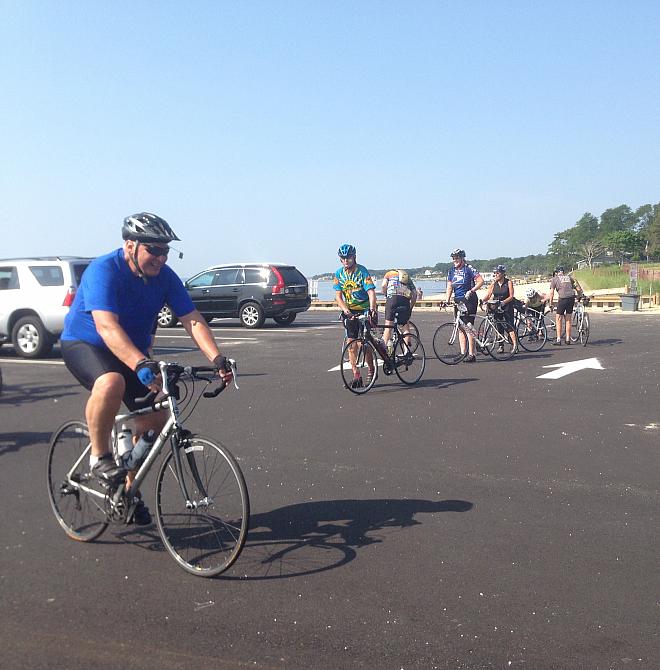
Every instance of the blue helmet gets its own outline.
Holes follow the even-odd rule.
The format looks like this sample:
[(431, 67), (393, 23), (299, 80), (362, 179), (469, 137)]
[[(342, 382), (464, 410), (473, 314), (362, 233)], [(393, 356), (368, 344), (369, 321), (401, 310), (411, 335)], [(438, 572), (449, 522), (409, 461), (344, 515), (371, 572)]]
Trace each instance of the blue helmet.
[(343, 258), (352, 257), (356, 257), (356, 250), (354, 246), (349, 244), (344, 244), (339, 247), (338, 251), (338, 255)]
[(505, 266), (501, 264), (494, 268), (493, 273), (497, 273), (506, 274), (506, 266)]
[(466, 253), (463, 249), (457, 248), (452, 251), (450, 255), (453, 258), (457, 257), (464, 258), (466, 257)]

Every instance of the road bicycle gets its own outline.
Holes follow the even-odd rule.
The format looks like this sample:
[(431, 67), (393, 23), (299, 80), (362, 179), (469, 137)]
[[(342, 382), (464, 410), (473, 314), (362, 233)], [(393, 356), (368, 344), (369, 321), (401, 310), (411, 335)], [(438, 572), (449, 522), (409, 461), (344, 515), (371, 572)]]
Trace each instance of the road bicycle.
[[(401, 332), (399, 322), (402, 318), (396, 309), (392, 336), (393, 348), (390, 354), (383, 341), (373, 336), (369, 319), (367, 313), (349, 317), (359, 321), (359, 333), (356, 339), (345, 343), (341, 353), (340, 372), (345, 387), (355, 394), (364, 394), (374, 386), (378, 376), (378, 358), (382, 359), (382, 368), (385, 375), (389, 376), (395, 373), (401, 382), (407, 385), (413, 385), (420, 380), (425, 370), (426, 360), (424, 348), (417, 335)], [(350, 359), (351, 352), (355, 357), (355, 366), (360, 373), (360, 381), (356, 382)], [(361, 375), (366, 373), (366, 379)]]
[(546, 343), (548, 338), (548, 327), (554, 327), (554, 322), (550, 321), (551, 326), (547, 323), (543, 313), (530, 308), (516, 311), (515, 323), (518, 341), (519, 345), (524, 349), (530, 352), (536, 352), (542, 350)]
[(584, 294), (576, 298), (575, 305), (572, 317), (571, 341), (575, 343), (579, 342), (582, 346), (586, 346), (589, 338), (590, 330), (590, 326), (589, 317), (585, 309), (589, 304), (592, 299)]
[[(486, 305), (486, 316), (472, 315), (481, 321), (477, 329), (470, 323), (463, 320), (467, 314), (468, 309), (464, 299), (460, 299), (451, 304), (455, 307), (455, 317), (453, 322), (443, 323), (436, 330), (433, 337), (433, 347), (436, 357), (442, 362), (448, 365), (455, 365), (465, 359), (468, 354), (468, 333), (474, 336), (476, 350), (481, 353), (489, 355), (497, 360), (506, 360), (512, 357), (517, 351), (516, 343), (500, 318), (501, 314), (497, 311), (498, 301), (480, 302), (480, 307)], [(448, 307), (450, 303), (443, 303), (441, 307)]]
[[(411, 347), (421, 340), (419, 335), (419, 331), (416, 325), (410, 320), (409, 320), (406, 325), (408, 332), (416, 337), (416, 341), (411, 341)], [(382, 339), (385, 327), (386, 326), (371, 326), (371, 332), (375, 339)], [(393, 330), (391, 340), (394, 347), (399, 333), (405, 331)], [(342, 352), (347, 342), (347, 338), (344, 335), (341, 345)], [(339, 320), (342, 321), (344, 317), (343, 313), (340, 312), (339, 316)]]
[[(186, 367), (162, 361), (158, 363), (163, 381), (162, 396), (148, 395), (155, 400), (150, 406), (115, 417), (111, 446), (117, 464), (122, 463), (118, 452), (120, 428), (133, 418), (162, 410), (167, 411), (169, 417), (128, 487), (125, 481), (113, 489), (101, 484), (89, 470), (90, 445), (88, 426), (82, 421), (69, 421), (56, 430), (51, 439), (47, 462), (47, 482), (50, 504), (57, 520), (69, 538), (88, 543), (100, 536), (110, 524), (130, 524), (137, 503), (139, 487), (168, 443), (170, 447), (159, 465), (155, 486), (156, 518), (159, 535), (167, 551), (180, 567), (196, 576), (211, 577), (226, 571), (238, 558), (247, 537), (249, 518), (249, 496), (243, 475), (235, 458), (225, 446), (210, 439), (193, 434), (184, 428), (184, 421), (190, 417), (202, 397), (214, 398), (227, 387), (217, 376), (215, 367)], [(198, 393), (194, 387), (197, 381), (205, 383)], [(207, 386), (218, 383), (214, 390), (204, 391)], [(236, 374), (235, 361), (230, 361), (232, 372)]]

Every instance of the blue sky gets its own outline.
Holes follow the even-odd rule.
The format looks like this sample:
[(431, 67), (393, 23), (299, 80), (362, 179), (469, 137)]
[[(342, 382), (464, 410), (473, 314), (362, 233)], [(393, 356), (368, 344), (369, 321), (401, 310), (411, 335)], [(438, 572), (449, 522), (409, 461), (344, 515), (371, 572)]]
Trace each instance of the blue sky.
[(98, 255), (118, 246), (122, 217), (136, 211), (154, 211), (167, 219), (183, 240), (184, 260), (171, 259), (172, 266), (184, 277), (212, 263), (239, 260), (281, 260), (297, 264), (307, 275), (335, 269), (338, 244), (349, 241), (358, 247), (358, 260), (373, 268), (435, 264), (461, 245), (472, 259), (545, 252), (555, 233), (574, 224), (586, 210), (597, 215), (610, 207), (660, 201), (660, 3), (654, 2), (205, 2), (100, 2), (0, 0), (0, 131), (4, 155), (0, 171), (0, 220), (3, 257), (53, 253)]

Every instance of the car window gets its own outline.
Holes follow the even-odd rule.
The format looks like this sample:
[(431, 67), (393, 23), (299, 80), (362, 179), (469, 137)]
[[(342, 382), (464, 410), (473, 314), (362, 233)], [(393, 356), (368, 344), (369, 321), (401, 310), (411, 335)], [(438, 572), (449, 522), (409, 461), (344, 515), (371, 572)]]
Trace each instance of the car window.
[(204, 287), (212, 285), (215, 274), (215, 272), (206, 272), (194, 278), (187, 283), (187, 287), (190, 288)]
[(291, 266), (289, 267), (279, 267), (277, 268), (281, 275), (286, 285), (295, 284), (305, 284), (308, 282), (304, 276), (297, 268)]
[(229, 285), (234, 284), (241, 283), (242, 279), (237, 276), (241, 270), (236, 268), (231, 268), (229, 269), (224, 269), (216, 271), (214, 281), (214, 285)]
[(76, 285), (80, 284), (82, 276), (87, 267), (88, 267), (89, 263), (76, 263), (72, 265), (73, 274)]
[(244, 270), (245, 276), (245, 284), (253, 284), (262, 283), (266, 282), (270, 273), (270, 270), (266, 268), (260, 269), (253, 269), (247, 268)]
[(62, 286), (64, 282), (63, 272), (61, 266), (29, 266), (30, 270), (41, 286)]
[(0, 267), (0, 290), (18, 289), (20, 287), (16, 268), (11, 266)]

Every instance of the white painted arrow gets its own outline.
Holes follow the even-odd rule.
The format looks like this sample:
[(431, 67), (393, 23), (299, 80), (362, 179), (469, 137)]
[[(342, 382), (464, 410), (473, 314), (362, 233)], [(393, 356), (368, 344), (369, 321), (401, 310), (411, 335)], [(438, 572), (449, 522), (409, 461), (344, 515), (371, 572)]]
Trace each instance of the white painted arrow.
[(584, 369), (597, 369), (602, 370), (604, 369), (597, 358), (590, 358), (581, 360), (543, 366), (545, 368), (557, 368), (557, 369), (539, 376), (536, 378), (557, 379)]
[[(344, 370), (351, 369), (351, 367), (350, 362), (344, 362), (343, 364), (343, 368)], [(335, 372), (340, 370), (340, 365), (338, 365), (328, 370), (328, 372)], [(377, 364), (382, 367), (383, 363), (382, 359), (377, 359)], [(364, 362), (361, 367), (366, 368), (367, 366)]]

